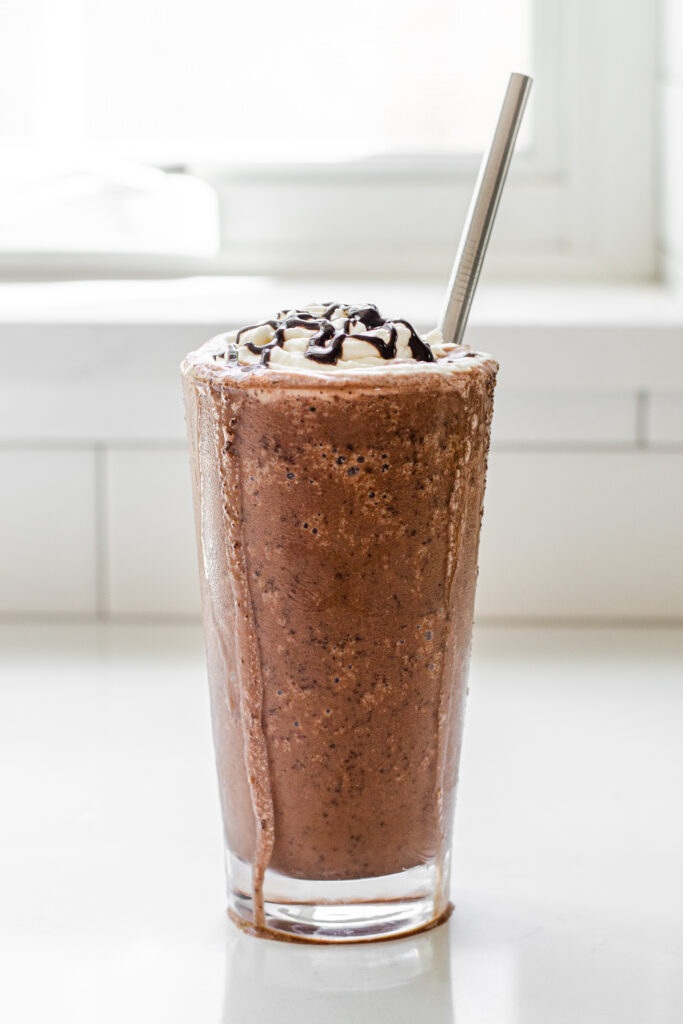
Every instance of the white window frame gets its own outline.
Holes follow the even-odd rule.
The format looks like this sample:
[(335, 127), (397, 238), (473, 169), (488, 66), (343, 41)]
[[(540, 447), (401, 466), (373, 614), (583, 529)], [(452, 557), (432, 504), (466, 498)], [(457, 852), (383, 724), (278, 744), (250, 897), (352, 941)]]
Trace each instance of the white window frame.
[[(659, 5), (650, 0), (534, 0), (534, 21), (536, 146), (515, 157), (487, 263), (487, 275), (492, 278), (641, 280), (654, 278), (657, 268), (655, 227), (656, 69)], [(220, 194), (223, 222), (223, 252), (214, 269), (228, 273), (358, 276), (446, 276), (469, 200), (479, 158), (422, 156), (351, 161), (342, 164), (260, 165), (187, 164), (187, 170), (208, 180)]]

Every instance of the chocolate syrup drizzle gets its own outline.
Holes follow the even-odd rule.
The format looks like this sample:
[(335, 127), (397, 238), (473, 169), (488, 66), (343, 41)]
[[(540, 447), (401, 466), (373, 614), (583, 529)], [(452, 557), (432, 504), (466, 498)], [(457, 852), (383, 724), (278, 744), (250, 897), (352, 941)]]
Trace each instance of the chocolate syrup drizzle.
[[(349, 339), (357, 339), (371, 344), (382, 359), (388, 360), (396, 358), (398, 333), (395, 325), (399, 324), (409, 330), (408, 343), (413, 359), (422, 362), (434, 362), (435, 358), (431, 348), (417, 334), (411, 324), (404, 320), (387, 320), (382, 317), (374, 304), (350, 306), (340, 303), (328, 303), (322, 314), (317, 316), (306, 310), (295, 309), (280, 312), (275, 320), (268, 320), (242, 328), (236, 335), (235, 342), (224, 354), (224, 358), (234, 361), (237, 357), (237, 350), (242, 336), (258, 327), (269, 326), (275, 331), (272, 340), (261, 346), (247, 341), (244, 346), (251, 352), (260, 355), (260, 365), (268, 366), (273, 348), (283, 346), (285, 341), (285, 331), (290, 328), (315, 329), (308, 340), (305, 357), (315, 362), (325, 364), (336, 364), (341, 356), (344, 342)], [(389, 329), (389, 338), (385, 339), (369, 333), (358, 333), (354, 326), (360, 323), (366, 332), (382, 327)], [(337, 329), (332, 322), (337, 311), (345, 311), (346, 315), (341, 329)]]

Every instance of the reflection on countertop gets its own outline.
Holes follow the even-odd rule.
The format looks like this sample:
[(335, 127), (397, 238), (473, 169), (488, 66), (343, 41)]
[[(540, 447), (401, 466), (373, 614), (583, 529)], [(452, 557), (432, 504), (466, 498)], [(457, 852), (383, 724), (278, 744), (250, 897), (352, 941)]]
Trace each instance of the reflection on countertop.
[(278, 1024), (301, 1024), (302, 1019), (317, 1023), (366, 1021), (380, 1024), (405, 1020), (419, 1021), (428, 1007), (430, 1024), (452, 1024), (454, 1018), (450, 974), (449, 933), (447, 925), (407, 939), (346, 946), (303, 945), (256, 939), (232, 929), (227, 944), (226, 982), (222, 1024), (245, 1024), (252, 1021), (277, 1019)]

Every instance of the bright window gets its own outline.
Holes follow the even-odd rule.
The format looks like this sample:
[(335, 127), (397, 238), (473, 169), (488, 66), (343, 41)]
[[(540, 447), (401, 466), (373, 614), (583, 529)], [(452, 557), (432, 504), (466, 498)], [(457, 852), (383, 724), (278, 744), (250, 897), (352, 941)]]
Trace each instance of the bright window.
[[(481, 152), (490, 136), (509, 70), (531, 72), (536, 80), (487, 265), (488, 273), (529, 277), (647, 277), (654, 272), (655, 55), (658, 4), (645, 0), (418, 0), (347, 0), (343, 5), (297, 0), (0, 0), (0, 139), (6, 151), (0, 177), (22, 160), (22, 182), (55, 162), (75, 166), (122, 159), (183, 168), (208, 182), (216, 190), (221, 210), (221, 251), (205, 271), (444, 276), (452, 257)], [(122, 220), (108, 193), (110, 224)], [(204, 251), (196, 238), (187, 253)], [(212, 236), (208, 220), (202, 238)]]
[[(322, 160), (402, 153), (478, 152), (486, 144), (491, 111), (498, 101), (508, 68), (531, 68), (532, 0), (422, 0), (418, 3), (398, 3), (394, 0), (345, 0), (343, 5), (307, 0), (245, 2), (206, 0), (4, 0), (0, 5), (1, 81), (13, 102), (3, 104), (0, 125), (3, 140), (114, 149), (117, 155), (166, 160), (213, 158), (224, 160)], [(530, 121), (526, 122), (524, 139), (530, 139)]]

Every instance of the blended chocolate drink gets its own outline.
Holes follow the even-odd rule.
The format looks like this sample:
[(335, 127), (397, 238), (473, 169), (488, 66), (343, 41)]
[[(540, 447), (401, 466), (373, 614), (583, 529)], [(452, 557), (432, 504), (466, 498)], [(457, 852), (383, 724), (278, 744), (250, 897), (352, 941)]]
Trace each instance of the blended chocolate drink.
[(334, 942), (395, 935), (430, 926), (447, 916), (451, 826), (461, 740), (496, 363), (490, 356), (444, 343), (436, 330), (422, 339), (405, 320), (383, 320), (375, 306), (331, 303), (282, 312), (275, 318), (211, 340), (182, 364), (192, 467), (214, 736), (228, 860), (229, 905), (232, 917), (258, 933)]

